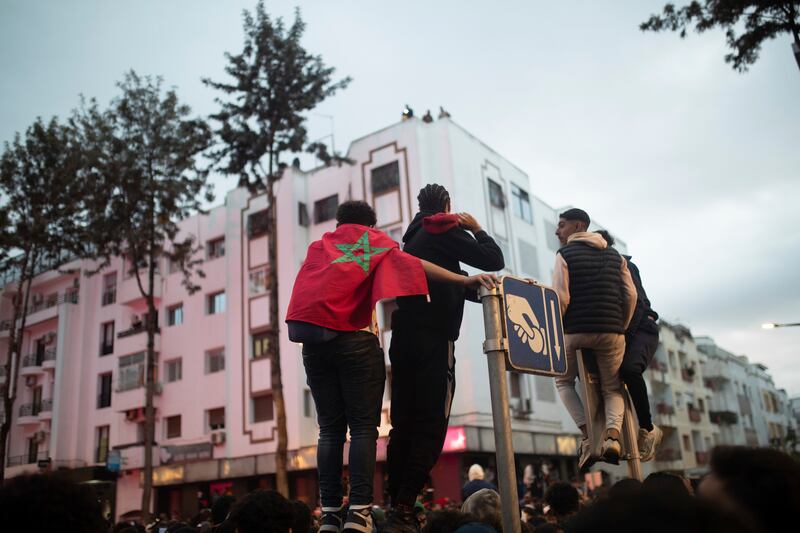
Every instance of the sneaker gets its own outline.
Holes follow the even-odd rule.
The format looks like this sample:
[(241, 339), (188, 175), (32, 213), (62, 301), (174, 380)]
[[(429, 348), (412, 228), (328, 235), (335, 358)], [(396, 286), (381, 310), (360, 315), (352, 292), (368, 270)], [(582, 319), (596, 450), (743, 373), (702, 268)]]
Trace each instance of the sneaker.
[(347, 519), (341, 533), (348, 532), (372, 533), (373, 529), (373, 519), (371, 511), (371, 505), (364, 506), (359, 506), (356, 508), (350, 507), (347, 515)]
[(608, 437), (604, 441), (601, 451), (602, 460), (608, 463), (618, 465), (621, 452), (621, 446), (618, 440)]
[(343, 507), (341, 506), (337, 508), (327, 507), (322, 507), (322, 513), (320, 519), (319, 533), (340, 533), (343, 526)]
[(417, 516), (414, 508), (404, 505), (397, 505), (390, 513), (383, 531), (386, 533), (419, 533), (421, 530)]
[(591, 454), (591, 445), (590, 440), (587, 438), (581, 440), (581, 444), (580, 455), (578, 466), (579, 466), (579, 470), (583, 472), (588, 470), (594, 463), (595, 461)]
[(650, 431), (640, 427), (638, 438), (638, 447), (640, 454), (640, 460), (644, 462), (652, 460), (661, 441), (663, 436), (663, 431), (653, 423), (653, 429)]

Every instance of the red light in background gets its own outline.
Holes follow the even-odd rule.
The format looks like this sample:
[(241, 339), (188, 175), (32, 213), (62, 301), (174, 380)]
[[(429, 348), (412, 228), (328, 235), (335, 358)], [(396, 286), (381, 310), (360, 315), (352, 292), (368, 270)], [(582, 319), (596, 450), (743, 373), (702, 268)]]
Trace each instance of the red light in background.
[(466, 433), (464, 427), (448, 427), (442, 452), (452, 452), (463, 451), (467, 449)]

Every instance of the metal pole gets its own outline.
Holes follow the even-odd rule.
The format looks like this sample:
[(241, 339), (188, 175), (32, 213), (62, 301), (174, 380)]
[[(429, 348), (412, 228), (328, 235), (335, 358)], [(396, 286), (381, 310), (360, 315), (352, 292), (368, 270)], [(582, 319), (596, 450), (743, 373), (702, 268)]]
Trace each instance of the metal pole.
[(502, 508), (503, 533), (520, 533), (521, 529), (516, 476), (511, 438), (512, 434), (510, 421), (505, 356), (507, 342), (503, 335), (501, 297), (497, 289), (490, 290), (482, 287), (480, 293), (483, 309), (485, 333), (484, 352), (487, 356), (494, 429), (498, 475), (497, 483), (500, 493)]
[(622, 435), (626, 455), (629, 477), (642, 482), (643, 477), (638, 446), (638, 440), (637, 429), (638, 425), (634, 419), (632, 402), (628, 391), (627, 386), (623, 385), (622, 390), (625, 406), (625, 411), (623, 420)]

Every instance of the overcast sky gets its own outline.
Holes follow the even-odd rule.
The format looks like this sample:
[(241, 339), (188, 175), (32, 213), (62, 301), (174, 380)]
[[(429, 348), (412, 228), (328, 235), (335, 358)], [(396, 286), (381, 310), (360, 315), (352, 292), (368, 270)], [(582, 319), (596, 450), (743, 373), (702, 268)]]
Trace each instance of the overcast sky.
[[(682, 321), (697, 335), (710, 335), (724, 348), (768, 366), (778, 386), (800, 395), (800, 327), (762, 331), (761, 322), (800, 322), (800, 74), (785, 36), (766, 45), (751, 72), (739, 75), (723, 62), (725, 36), (718, 31), (704, 35), (642, 34), (637, 25), (662, 6), (663, 1), (567, 2), (406, 1), (394, 2), (321, 0), (310, 2), (267, 1), (268, 12), (288, 17), (299, 3), (308, 26), (305, 45), (354, 81), (348, 89), (321, 105), (317, 112), (334, 116), (337, 149), (342, 150), (354, 139), (397, 121), (404, 103), (412, 106), (418, 115), (443, 104), (455, 120), (530, 175), (533, 193), (554, 206), (570, 204), (582, 207), (625, 240), (638, 265), (655, 309), (668, 319)], [(37, 116), (66, 115), (82, 93), (107, 103), (126, 69), (162, 76), (199, 115), (215, 111), (214, 93), (201, 84), (200, 77), (223, 78), (224, 52), (242, 49), (241, 9), (254, 7), (255, 1), (114, 1), (0, 0), (0, 141), (11, 140), (15, 131), (23, 131)], [(311, 116), (311, 138), (330, 133), (329, 119)], [(218, 179), (217, 191), (233, 188), (235, 182)]]

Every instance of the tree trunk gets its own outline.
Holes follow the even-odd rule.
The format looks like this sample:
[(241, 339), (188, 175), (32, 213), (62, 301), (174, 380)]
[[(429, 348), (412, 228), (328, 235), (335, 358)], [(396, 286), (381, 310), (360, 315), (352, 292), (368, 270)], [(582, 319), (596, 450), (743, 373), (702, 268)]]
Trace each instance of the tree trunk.
[[(4, 481), (8, 446), (13, 410), (17, 396), (19, 373), (22, 359), (21, 352), (23, 342), (31, 287), (35, 271), (35, 266), (38, 254), (27, 249), (23, 256), (17, 293), (17, 302), (14, 307), (13, 319), (9, 333), (9, 342), (7, 350), (6, 373), (6, 390), (3, 398), (4, 416), (3, 422), (0, 426), (0, 486)], [(27, 280), (27, 287), (24, 286)]]
[(274, 180), (271, 173), (267, 178), (267, 192), (269, 221), (268, 232), (268, 253), (269, 275), (270, 309), (270, 317), (272, 324), (269, 334), (269, 353), (271, 364), (271, 386), (274, 404), (278, 437), (276, 455), (276, 490), (289, 499), (289, 491), (287, 467), (288, 457), (288, 441), (286, 413), (283, 391), (280, 352), (278, 289), (277, 254), (277, 209), (274, 193)]
[(157, 327), (156, 312), (154, 300), (154, 266), (152, 261), (148, 268), (148, 280), (149, 292), (146, 296), (148, 313), (146, 324), (147, 341), (145, 377), (145, 431), (144, 454), (144, 467), (142, 501), (141, 509), (142, 513), (142, 521), (145, 525), (150, 521), (151, 513), (153, 464), (152, 458), (155, 435), (155, 421), (154, 398), (156, 382), (156, 371), (154, 345), (155, 336)]

